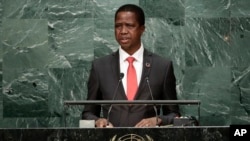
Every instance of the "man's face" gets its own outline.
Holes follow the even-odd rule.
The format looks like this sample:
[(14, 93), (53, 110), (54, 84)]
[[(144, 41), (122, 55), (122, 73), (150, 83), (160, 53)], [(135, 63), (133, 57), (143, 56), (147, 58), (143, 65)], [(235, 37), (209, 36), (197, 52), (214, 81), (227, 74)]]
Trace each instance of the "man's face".
[(131, 55), (140, 48), (141, 42), (141, 36), (145, 29), (144, 25), (142, 26), (140, 26), (138, 21), (137, 20), (136, 15), (132, 12), (118, 12), (115, 21), (115, 36), (117, 41), (120, 45), (122, 49), (126, 51), (127, 53)]

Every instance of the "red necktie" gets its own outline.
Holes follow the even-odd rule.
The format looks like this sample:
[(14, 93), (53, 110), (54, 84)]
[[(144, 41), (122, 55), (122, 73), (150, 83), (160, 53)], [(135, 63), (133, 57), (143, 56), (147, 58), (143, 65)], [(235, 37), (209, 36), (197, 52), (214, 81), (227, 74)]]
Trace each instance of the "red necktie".
[(129, 64), (127, 72), (127, 96), (128, 100), (133, 100), (135, 95), (137, 91), (138, 86), (137, 81), (136, 71), (133, 65), (133, 63), (135, 59), (136, 58), (130, 57), (129, 57), (125, 60), (127, 60)]

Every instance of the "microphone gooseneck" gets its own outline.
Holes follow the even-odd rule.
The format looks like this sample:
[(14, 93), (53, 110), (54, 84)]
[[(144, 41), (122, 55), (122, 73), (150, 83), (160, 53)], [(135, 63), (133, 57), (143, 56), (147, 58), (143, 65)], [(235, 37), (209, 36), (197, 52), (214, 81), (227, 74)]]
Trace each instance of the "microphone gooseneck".
[[(149, 83), (149, 79), (150, 78), (146, 77), (146, 81), (149, 89), (150, 95), (152, 100), (154, 100), (154, 99), (151, 88)], [(159, 127), (158, 122), (158, 114), (157, 109), (155, 103), (153, 107), (155, 112), (156, 118), (156, 127)]]
[[(119, 78), (119, 80), (115, 90), (114, 93), (112, 100), (115, 100), (117, 93), (119, 87), (122, 79), (123, 79), (124, 75), (124, 73), (120, 73)], [(109, 119), (110, 113), (112, 109), (113, 105), (111, 104), (108, 111), (107, 118), (107, 128), (109, 125)]]

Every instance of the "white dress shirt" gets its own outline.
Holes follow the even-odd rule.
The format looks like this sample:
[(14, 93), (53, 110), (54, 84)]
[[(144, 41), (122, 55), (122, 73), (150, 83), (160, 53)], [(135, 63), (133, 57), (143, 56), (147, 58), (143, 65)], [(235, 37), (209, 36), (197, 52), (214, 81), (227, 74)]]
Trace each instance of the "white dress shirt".
[[(126, 95), (127, 93), (127, 71), (129, 63), (128, 62), (126, 59), (129, 57), (131, 57), (128, 53), (124, 51), (121, 47), (119, 47), (120, 67), (120, 73), (124, 73), (124, 77), (123, 77), (122, 81), (124, 88)], [(143, 55), (144, 50), (143, 45), (141, 42), (141, 47), (131, 56), (134, 57), (135, 58), (135, 62), (134, 60), (133, 64), (136, 70), (137, 79), (138, 87), (139, 87), (140, 82), (142, 73)]]

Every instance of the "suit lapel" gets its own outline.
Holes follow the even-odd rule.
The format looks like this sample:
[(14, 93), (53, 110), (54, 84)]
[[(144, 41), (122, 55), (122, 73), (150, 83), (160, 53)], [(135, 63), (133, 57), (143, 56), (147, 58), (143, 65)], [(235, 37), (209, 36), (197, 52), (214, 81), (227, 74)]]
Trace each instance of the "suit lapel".
[[(119, 56), (119, 51), (117, 51), (112, 54), (113, 56), (111, 61), (112, 73), (114, 74), (115, 78), (116, 81), (117, 79), (117, 84), (120, 78), (120, 66), (119, 59), (120, 61)], [(122, 97), (123, 100), (126, 100), (127, 98), (126, 94), (125, 93), (124, 88), (122, 84), (123, 83), (121, 83), (118, 89), (118, 93), (117, 94), (121, 95), (116, 97), (116, 98), (121, 97)], [(117, 85), (116, 83), (115, 85)]]
[(135, 97), (135, 100), (139, 99), (140, 95), (141, 95), (144, 88), (145, 86), (146, 88), (146, 77), (149, 77), (152, 65), (152, 53), (148, 51), (145, 49), (144, 48), (143, 59), (143, 64), (142, 64), (143, 66), (141, 79), (138, 90)]
[(111, 61), (112, 73), (114, 74), (115, 78), (115, 80), (119, 80), (119, 74), (120, 70), (119, 65), (119, 55), (118, 51), (116, 52), (115, 52), (111, 55), (113, 56)]

